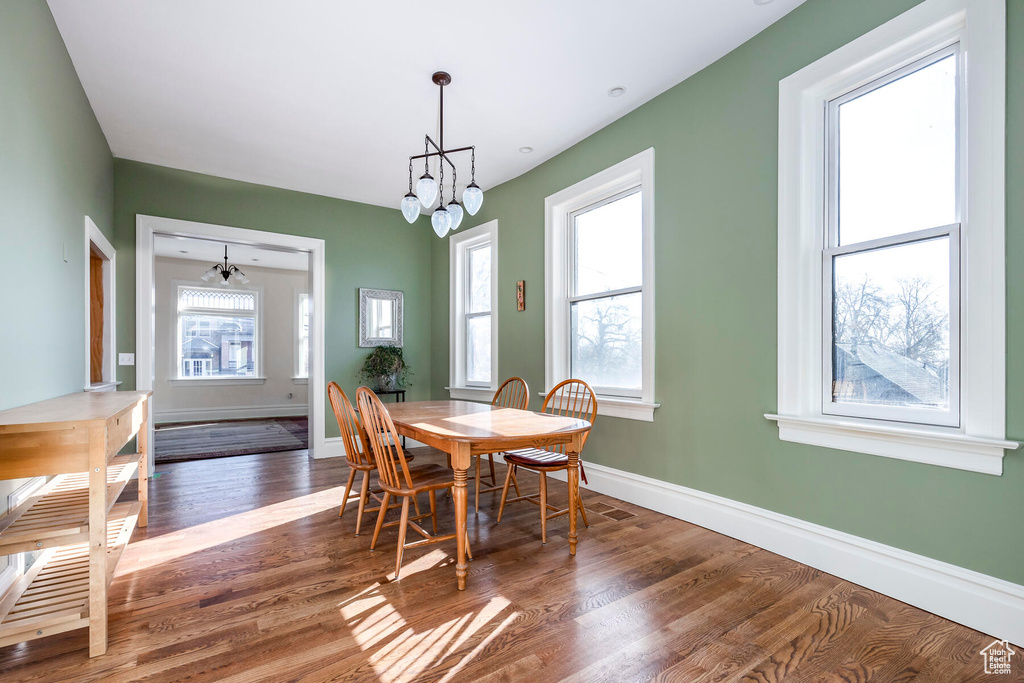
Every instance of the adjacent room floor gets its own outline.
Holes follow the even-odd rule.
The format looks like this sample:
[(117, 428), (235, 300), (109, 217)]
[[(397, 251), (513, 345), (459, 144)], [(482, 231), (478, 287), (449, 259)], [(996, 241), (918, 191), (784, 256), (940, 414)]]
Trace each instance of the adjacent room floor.
[[(348, 472), (344, 459), (312, 461), (301, 451), (165, 464), (151, 484), (150, 527), (138, 530), (119, 564), (110, 599), (110, 643), (107, 655), (89, 660), (84, 630), (0, 649), (0, 677), (5, 681), (206, 681), (455, 680), (702, 681), (964, 681), (984, 679), (979, 652), (992, 638), (819, 571), (694, 525), (593, 493), (584, 494), (592, 526), (581, 530), (577, 557), (568, 556), (565, 518), (550, 523), (548, 545), (540, 545), (538, 507), (521, 503), (510, 506), (500, 526), (494, 524), (498, 493), (484, 494), (479, 515), (470, 514), (473, 560), (466, 592), (456, 591), (452, 543), (406, 551), (401, 581), (393, 581), (396, 529), (384, 529), (377, 551), (369, 552), (370, 525), (356, 538), (354, 503), (340, 520), (337, 508)], [(454, 525), (451, 499), (438, 500), (442, 532)], [(559, 482), (552, 482), (554, 504), (565, 502)], [(536, 487), (535, 477), (520, 475), (525, 491)], [(424, 451), (418, 458), (443, 462), (439, 453)]]
[(162, 463), (298, 450), (308, 448), (308, 416), (253, 419), (221, 420), (205, 422), (171, 423), (158, 424), (155, 429), (155, 463)]

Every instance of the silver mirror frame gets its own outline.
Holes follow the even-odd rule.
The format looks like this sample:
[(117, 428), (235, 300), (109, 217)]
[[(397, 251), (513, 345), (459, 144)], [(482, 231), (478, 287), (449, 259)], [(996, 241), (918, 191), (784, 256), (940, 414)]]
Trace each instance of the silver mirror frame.
[[(404, 295), (402, 291), (359, 288), (359, 347), (392, 346), (403, 347), (403, 301)], [(394, 335), (390, 337), (374, 337), (369, 335), (368, 324), (368, 303), (370, 299), (390, 300), (394, 302)]]

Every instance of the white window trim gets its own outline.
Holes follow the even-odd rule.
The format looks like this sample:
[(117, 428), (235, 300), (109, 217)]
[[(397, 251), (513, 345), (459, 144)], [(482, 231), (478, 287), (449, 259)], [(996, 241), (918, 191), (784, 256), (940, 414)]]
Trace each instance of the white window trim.
[(654, 422), (654, 411), (661, 405), (655, 402), (655, 360), (654, 195), (654, 148), (650, 148), (545, 199), (545, 386), (548, 391), (560, 382), (569, 378), (570, 368), (569, 330), (570, 308), (568, 297), (569, 259), (569, 216), (574, 212), (612, 195), (640, 186), (642, 190), (643, 280), (642, 341), (642, 392), (638, 399), (598, 395), (598, 414)]
[[(85, 390), (103, 390), (116, 385), (117, 354), (116, 349), (116, 252), (112, 245), (89, 216), (84, 216), (84, 275), (85, 279), (84, 298), (85, 324), (84, 330), (85, 350)], [(94, 246), (102, 255), (102, 285), (104, 300), (104, 322), (102, 372), (102, 381), (94, 385), (91, 380), (91, 278), (90, 263), (91, 251)]]
[(294, 348), (293, 355), (293, 370), (294, 374), (292, 379), (295, 384), (306, 384), (302, 380), (308, 380), (308, 374), (301, 374), (301, 356), (300, 352), (301, 344), (301, 307), (303, 298), (309, 298), (309, 293), (304, 290), (296, 289), (294, 299), (294, 312), (293, 319), (295, 327), (293, 338), (293, 344)]
[[(778, 413), (765, 416), (778, 422), (780, 439), (997, 475), (1001, 475), (1004, 450), (1017, 448), (1019, 444), (1005, 440), (1005, 271), (1004, 205), (1005, 127), (1005, 0), (928, 0), (780, 82), (779, 143), (779, 302)], [(959, 427), (932, 427), (822, 414), (822, 252), (824, 241), (825, 159), (825, 103), (835, 96), (875, 79), (881, 72), (910, 63), (932, 50), (959, 40), (966, 59), (966, 103), (969, 120), (966, 130), (967, 206), (962, 221), (964, 295), (961, 310), (961, 410)]]
[[(172, 280), (171, 328), (175, 334), (170, 361), (171, 365), (168, 382), (172, 384), (188, 384), (203, 383), (209, 386), (248, 385), (256, 385), (265, 383), (266, 377), (261, 374), (234, 377), (226, 376), (192, 377), (180, 377), (181, 359), (181, 338), (179, 306), (181, 288), (209, 289), (221, 291), (204, 282), (187, 280)], [(250, 292), (255, 295), (255, 306), (251, 316), (246, 311), (240, 311), (241, 317), (254, 317), (255, 322), (256, 350), (256, 373), (263, 372), (263, 318), (261, 309), (263, 294), (263, 287), (253, 285), (245, 286), (232, 285), (229, 290)], [(214, 314), (229, 313), (220, 309), (196, 309), (197, 312)]]
[[(450, 373), (448, 390), (452, 399), (463, 400), (490, 401), (499, 383), (498, 360), (498, 220), (493, 220), (455, 235), (449, 239), (450, 259), (449, 268), (450, 316), (449, 363)], [(488, 386), (468, 384), (465, 371), (466, 353), (465, 341), (466, 329), (465, 321), (466, 307), (466, 255), (468, 251), (489, 242), (491, 249), (491, 380)]]

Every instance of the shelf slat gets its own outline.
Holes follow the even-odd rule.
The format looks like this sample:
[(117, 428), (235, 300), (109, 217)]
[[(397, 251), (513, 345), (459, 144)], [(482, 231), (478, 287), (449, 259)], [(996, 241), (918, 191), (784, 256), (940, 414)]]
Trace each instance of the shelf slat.
[[(78, 473), (59, 475), (46, 484), (35, 494), (0, 520), (0, 555), (36, 551), (88, 540), (89, 473)], [(138, 468), (140, 455), (136, 453), (113, 458), (107, 468), (107, 507), (109, 511)]]
[[(84, 580), (87, 585), (89, 573), (89, 543), (86, 541), (46, 550), (16, 585), (0, 601), (0, 647), (78, 628), (88, 626), (88, 589), (74, 590), (75, 585)], [(107, 586), (112, 580), (116, 565), (135, 528), (142, 505), (140, 502), (114, 504), (108, 515), (107, 532)]]

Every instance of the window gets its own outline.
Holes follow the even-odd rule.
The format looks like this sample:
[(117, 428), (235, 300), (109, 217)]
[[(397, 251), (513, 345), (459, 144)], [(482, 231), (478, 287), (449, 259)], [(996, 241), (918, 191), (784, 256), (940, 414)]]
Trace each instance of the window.
[(309, 341), (310, 319), (310, 299), (308, 293), (300, 292), (297, 298), (297, 324), (296, 367), (296, 378), (309, 378)]
[(960, 51), (957, 43), (830, 101), (827, 112), (828, 166), (827, 240), (823, 252), (823, 299), (831, 302), (823, 319), (826, 365), (824, 369), (823, 411), (830, 414), (938, 425), (959, 425), (959, 366), (958, 343), (960, 292), (958, 160), (962, 143), (958, 132)]
[(653, 192), (654, 150), (650, 149), (550, 197), (545, 201), (546, 225), (545, 259), (546, 325), (546, 389), (569, 377), (586, 380), (599, 396), (598, 411), (603, 414), (651, 421), (656, 405), (654, 401), (654, 255)]
[(224, 379), (254, 377), (258, 375), (259, 356), (258, 291), (233, 289), (225, 290), (179, 285), (177, 289), (177, 346), (178, 352), (177, 379), (212, 378)]
[(1005, 440), (1004, 255), (1004, 139), (1005, 7), (1002, 0), (929, 0), (788, 78), (780, 83), (779, 194), (779, 414), (767, 416), (777, 421), (781, 439), (996, 474), (1001, 474), (1004, 449), (1018, 446)]
[(450, 241), (450, 280), (451, 294), (450, 355), (451, 373), (449, 389), (453, 398), (490, 400), (497, 383), (497, 228), (497, 220), (453, 236)]

